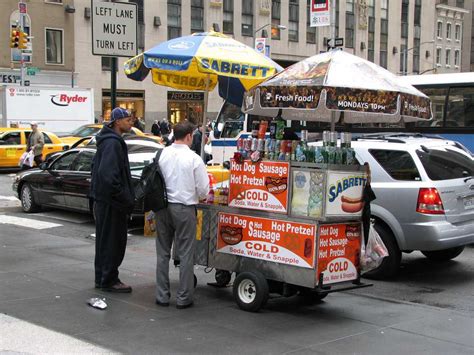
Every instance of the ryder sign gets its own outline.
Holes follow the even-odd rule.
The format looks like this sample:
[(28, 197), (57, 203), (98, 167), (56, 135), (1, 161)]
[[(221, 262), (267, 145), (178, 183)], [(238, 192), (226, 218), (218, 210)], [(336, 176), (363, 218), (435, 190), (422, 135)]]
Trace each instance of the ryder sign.
[(287, 213), (288, 195), (289, 163), (268, 161), (255, 163), (247, 160), (240, 164), (231, 159), (230, 189), (229, 192), (229, 206), (253, 209), (257, 210), (283, 213)]

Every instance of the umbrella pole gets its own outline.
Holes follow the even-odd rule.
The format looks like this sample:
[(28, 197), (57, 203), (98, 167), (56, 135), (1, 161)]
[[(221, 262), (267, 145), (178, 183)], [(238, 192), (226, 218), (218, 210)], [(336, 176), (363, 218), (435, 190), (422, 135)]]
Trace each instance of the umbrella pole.
[(330, 125), (331, 132), (334, 132), (335, 130), (336, 112), (335, 111), (331, 111), (331, 127)]
[(204, 149), (206, 141), (206, 117), (208, 102), (209, 86), (210, 76), (208, 73), (206, 76), (206, 86), (204, 94), (203, 117), (202, 115), (202, 131), (201, 152), (201, 157), (205, 162), (205, 154)]

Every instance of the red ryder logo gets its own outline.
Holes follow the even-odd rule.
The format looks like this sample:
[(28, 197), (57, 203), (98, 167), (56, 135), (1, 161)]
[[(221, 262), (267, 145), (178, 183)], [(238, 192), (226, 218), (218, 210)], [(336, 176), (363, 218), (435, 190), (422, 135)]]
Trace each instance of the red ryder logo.
[(86, 102), (87, 98), (86, 96), (79, 96), (78, 94), (70, 96), (66, 94), (59, 94), (57, 95), (51, 95), (51, 102), (56, 105), (59, 106), (69, 106), (70, 103), (79, 103)]

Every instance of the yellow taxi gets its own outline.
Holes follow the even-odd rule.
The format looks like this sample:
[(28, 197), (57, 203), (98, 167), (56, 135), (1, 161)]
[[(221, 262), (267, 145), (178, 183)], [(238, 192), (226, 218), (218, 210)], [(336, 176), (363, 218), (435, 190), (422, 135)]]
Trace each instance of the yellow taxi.
[[(66, 135), (61, 135), (59, 138), (62, 142), (70, 146), (71, 146), (82, 138), (90, 136), (95, 136), (100, 130), (104, 126), (101, 124), (91, 124), (85, 125), (79, 127), (75, 130)], [(146, 134), (134, 127), (132, 127), (132, 131), (130, 133), (133, 135), (142, 136), (146, 136), (151, 138), (155, 140), (159, 143), (161, 143), (161, 138), (150, 134)], [(87, 141), (81, 143), (84, 145), (88, 143)]]
[[(19, 160), (21, 156), (26, 150), (27, 140), (31, 132), (31, 128), (0, 128), (0, 168), (14, 168), (18, 167)], [(65, 145), (56, 135), (50, 132), (40, 131), (43, 133), (45, 144), (43, 150), (43, 160), (47, 154), (63, 150)]]

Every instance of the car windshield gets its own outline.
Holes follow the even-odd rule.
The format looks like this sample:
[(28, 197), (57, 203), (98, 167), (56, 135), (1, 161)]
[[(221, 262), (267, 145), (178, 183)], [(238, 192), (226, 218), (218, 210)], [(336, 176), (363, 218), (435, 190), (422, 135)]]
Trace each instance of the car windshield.
[(453, 148), (443, 147), (429, 148), (424, 147), (420, 150), (417, 150), (417, 154), (423, 165), (429, 178), (436, 181), (440, 180), (444, 180), (464, 178), (468, 176), (473, 176), (474, 172), (474, 160), (467, 155), (457, 151)]
[(101, 128), (99, 127), (82, 126), (78, 128), (70, 133), (70, 135), (78, 137), (85, 137), (89, 136), (96, 135)]
[(157, 149), (152, 147), (140, 146), (133, 146), (133, 148), (129, 147), (129, 157), (130, 167), (132, 175), (137, 176), (141, 176), (142, 171), (144, 167), (152, 162), (156, 154)]

